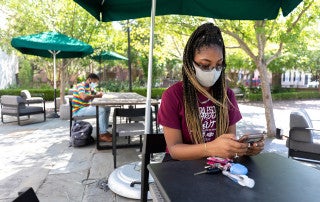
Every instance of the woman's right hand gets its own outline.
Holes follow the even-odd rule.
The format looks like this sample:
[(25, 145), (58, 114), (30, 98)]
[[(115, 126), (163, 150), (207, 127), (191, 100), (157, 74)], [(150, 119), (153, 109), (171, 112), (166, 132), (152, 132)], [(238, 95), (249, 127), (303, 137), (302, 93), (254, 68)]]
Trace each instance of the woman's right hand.
[(206, 143), (207, 145), (207, 154), (211, 156), (217, 156), (223, 158), (233, 158), (237, 156), (242, 156), (246, 154), (248, 149), (248, 143), (242, 143), (238, 142), (235, 135), (233, 134), (223, 134), (215, 139), (215, 140)]

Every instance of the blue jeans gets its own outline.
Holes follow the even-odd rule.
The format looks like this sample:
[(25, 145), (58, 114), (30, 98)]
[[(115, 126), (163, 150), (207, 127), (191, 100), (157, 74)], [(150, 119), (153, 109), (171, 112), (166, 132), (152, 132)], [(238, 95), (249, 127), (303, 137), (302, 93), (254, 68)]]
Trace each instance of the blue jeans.
[[(109, 123), (110, 107), (99, 107), (99, 134), (103, 134), (107, 132), (108, 127)], [(80, 109), (72, 115), (77, 116), (95, 116), (96, 114), (96, 107), (94, 106), (87, 106), (89, 107), (84, 107)]]

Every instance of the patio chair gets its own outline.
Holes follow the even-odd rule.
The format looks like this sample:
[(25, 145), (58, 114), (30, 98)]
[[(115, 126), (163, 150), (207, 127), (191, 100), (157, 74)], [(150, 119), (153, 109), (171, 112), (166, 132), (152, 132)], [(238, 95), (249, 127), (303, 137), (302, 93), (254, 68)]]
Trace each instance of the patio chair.
[(32, 96), (28, 90), (22, 90), (20, 94), (22, 98), (24, 98), (25, 99), (27, 104), (42, 103), (44, 101), (43, 97), (32, 97)]
[[(114, 108), (113, 116), (112, 135), (112, 151), (114, 162), (114, 168), (116, 168), (116, 164), (117, 148), (124, 147), (132, 147), (139, 146), (140, 148), (140, 152), (142, 149), (142, 136), (144, 133), (144, 129), (145, 127), (143, 122), (141, 121), (137, 121), (138, 117), (142, 117), (145, 116), (145, 108)], [(128, 140), (127, 144), (118, 145), (117, 142), (118, 137), (126, 137)], [(133, 137), (134, 136), (139, 136), (140, 140), (138, 144), (135, 144), (131, 143), (131, 137)], [(126, 123), (122, 122), (117, 121), (123, 118), (127, 119)], [(131, 119), (135, 119), (136, 121), (131, 120)], [(151, 123), (152, 125), (152, 120)]]
[[(142, 201), (146, 202), (148, 198), (149, 184), (149, 172), (146, 165), (150, 164), (151, 155), (154, 153), (158, 153), (165, 152), (166, 148), (166, 144), (163, 132), (158, 134), (146, 134), (144, 137), (143, 147), (142, 154), (141, 176), (141, 201)], [(158, 194), (156, 194), (157, 197), (161, 198), (163, 197)], [(153, 187), (153, 190), (157, 190), (157, 187)], [(156, 185), (152, 183), (153, 184), (149, 186)]]
[[(152, 119), (155, 123), (155, 132), (158, 133), (160, 129), (159, 130), (159, 125), (157, 121), (157, 116), (159, 104), (158, 103), (156, 104), (152, 104), (151, 106), (152, 114), (151, 112)], [(129, 120), (134, 121), (143, 121), (145, 120), (145, 116), (140, 116), (142, 117), (133, 117)], [(131, 106), (128, 107), (131, 108), (129, 107), (133, 108), (137, 108), (137, 105), (131, 105)]]
[(314, 141), (315, 137), (320, 134), (315, 132), (320, 129), (317, 129), (314, 128), (311, 120), (307, 113), (304, 109), (299, 109), (301, 110), (291, 112), (290, 117), (290, 127), (289, 136), (286, 142), (286, 146), (288, 147), (288, 156), (299, 160), (314, 161), (320, 161), (320, 142)]
[(10, 123), (8, 122), (4, 122), (4, 115), (13, 116), (17, 117), (17, 121), (20, 126), (21, 124), (20, 116), (28, 116), (28, 120), (30, 117), (30, 115), (39, 114), (43, 114), (44, 121), (46, 121), (46, 116), (45, 103), (44, 99), (42, 102), (42, 106), (29, 106), (27, 101), (23, 98), (20, 96), (7, 95), (3, 95), (2, 97), (1, 95), (1, 121), (4, 123)]

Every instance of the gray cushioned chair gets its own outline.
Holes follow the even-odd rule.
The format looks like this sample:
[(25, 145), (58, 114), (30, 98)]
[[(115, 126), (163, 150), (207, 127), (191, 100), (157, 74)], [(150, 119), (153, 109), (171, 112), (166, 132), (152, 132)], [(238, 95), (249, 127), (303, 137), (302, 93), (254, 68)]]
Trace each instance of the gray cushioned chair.
[(17, 121), (20, 126), (21, 124), (20, 116), (28, 116), (30, 119), (30, 115), (37, 114), (43, 114), (43, 118), (45, 122), (46, 120), (45, 102), (43, 99), (42, 104), (42, 106), (33, 106), (25, 105), (29, 103), (26, 100), (20, 96), (7, 95), (3, 95), (2, 97), (1, 95), (1, 120), (4, 124), (9, 122), (4, 122), (4, 115), (13, 116), (17, 117)]
[(287, 140), (286, 145), (288, 148), (288, 157), (298, 158), (302, 158), (302, 160), (312, 160), (320, 161), (320, 143), (314, 142), (314, 137), (320, 134), (315, 131), (319, 130), (313, 127), (312, 121), (304, 109), (299, 109), (301, 110), (291, 112), (290, 117), (290, 126), (289, 137)]
[(43, 97), (32, 97), (32, 96), (28, 90), (22, 90), (20, 94), (22, 98), (24, 98), (27, 102), (27, 104), (38, 103), (42, 103), (44, 101)]

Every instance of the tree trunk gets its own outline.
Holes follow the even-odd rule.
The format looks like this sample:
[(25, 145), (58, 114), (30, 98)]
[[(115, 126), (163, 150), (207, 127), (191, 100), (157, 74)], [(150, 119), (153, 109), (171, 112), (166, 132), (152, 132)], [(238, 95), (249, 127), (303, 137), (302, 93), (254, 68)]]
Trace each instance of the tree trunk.
[(272, 86), (275, 87), (281, 87), (281, 73), (272, 73)]
[(266, 64), (262, 63), (261, 63), (257, 65), (259, 71), (261, 83), (262, 93), (263, 98), (263, 102), (265, 109), (265, 114), (267, 126), (267, 133), (268, 137), (275, 137), (276, 132), (275, 119), (274, 121), (273, 105), (272, 98), (270, 88), (269, 79), (268, 75), (267, 68)]
[(67, 75), (67, 59), (62, 59), (61, 73), (60, 78), (61, 82), (60, 80), (60, 107), (63, 104), (65, 104), (65, 98), (64, 100), (65, 94), (66, 83)]

